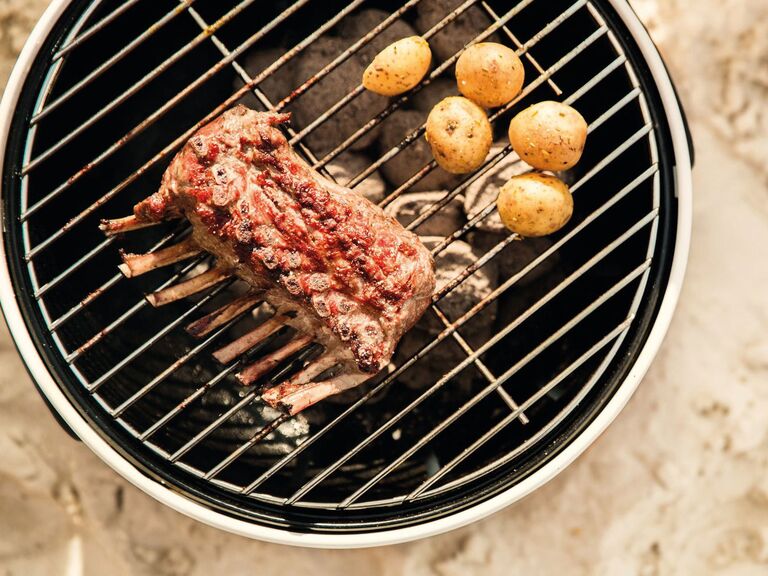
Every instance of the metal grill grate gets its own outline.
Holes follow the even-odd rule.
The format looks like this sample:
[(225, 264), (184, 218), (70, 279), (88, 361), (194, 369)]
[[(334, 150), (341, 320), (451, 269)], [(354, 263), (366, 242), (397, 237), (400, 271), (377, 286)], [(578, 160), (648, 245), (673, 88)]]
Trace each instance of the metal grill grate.
[[(414, 352), (342, 402), (328, 402), (292, 419), (262, 407), (256, 389), (243, 389), (230, 378), (239, 362), (220, 367), (207, 357), (213, 344), (251, 319), (241, 315), (197, 343), (179, 328), (214, 307), (237, 286), (225, 282), (198, 299), (154, 310), (141, 293), (168, 286), (208, 263), (205, 257), (145, 279), (125, 281), (116, 268), (116, 248), (133, 243), (141, 251), (162, 249), (185, 235), (185, 226), (118, 239), (99, 236), (97, 220), (117, 215), (152, 191), (172, 154), (195, 130), (249, 94), (265, 109), (296, 111), (310, 92), (397, 22), (411, 21), (423, 0), (373, 3), (387, 14), (365, 36), (343, 39), (348, 47), (289, 92), (274, 94), (264, 87), (370, 3), (360, 0), (347, 3), (283, 2), (267, 9), (251, 0), (231, 4), (204, 0), (93, 2), (53, 53), (27, 125), (18, 175), (18, 223), (26, 283), (47, 340), (55, 346), (56, 367), (82, 405), (95, 407), (97, 426), (155, 473), (175, 478), (191, 493), (263, 522), (276, 510), (319, 511), (323, 516), (300, 516), (319, 529), (330, 528), (342, 509), (350, 515), (388, 507), (420, 514), (440, 496), (462, 497), (471, 488), (479, 499), (525, 473), (552, 445), (552, 435), (608, 398), (623, 369), (620, 349), (650, 321), (649, 279), (664, 273), (657, 262), (664, 170), (657, 149), (658, 134), (639, 76), (599, 2), (522, 0), (514, 3), (465, 0), (422, 34), (428, 38), (448, 32), (469, 13), (478, 13), (489, 22), (471, 42), (492, 38), (509, 43), (525, 60), (527, 77), (523, 93), (490, 116), (499, 142), (511, 114), (533, 101), (556, 98), (579, 107), (589, 122), (589, 145), (581, 166), (570, 175), (577, 210), (570, 225), (548, 245), (536, 244), (526, 257), (514, 255), (527, 243), (512, 235), (482, 242), (482, 224), (495, 214), (493, 200), (431, 249), (438, 257), (460, 240), (471, 243), (478, 257), (435, 293), (430, 311), (440, 328)], [(327, 176), (329, 163), (342, 163), (359, 140), (411, 105), (415, 96), (441, 78), (449, 78), (459, 52), (440, 62), (417, 89), (393, 100), (330, 150), (312, 150), (311, 137), (365, 92), (359, 85), (310, 122), (288, 130), (291, 143)], [(509, 145), (496, 149), (481, 169), (457, 182), (407, 226), (413, 230), (441, 213), (476, 182), (515, 157)], [(443, 305), (465, 281), (505, 259), (495, 288), (459, 314)], [(408, 155), (425, 130), (422, 123), (341, 184), (356, 188), (398, 155)], [(391, 190), (380, 204), (386, 207), (437, 169), (432, 160)], [(286, 46), (282, 56), (252, 74), (246, 56), (278, 44)], [(433, 370), (447, 357), (452, 358), (425, 387), (406, 385), (415, 366)], [(494, 335), (479, 341), (470, 328), (495, 307)]]

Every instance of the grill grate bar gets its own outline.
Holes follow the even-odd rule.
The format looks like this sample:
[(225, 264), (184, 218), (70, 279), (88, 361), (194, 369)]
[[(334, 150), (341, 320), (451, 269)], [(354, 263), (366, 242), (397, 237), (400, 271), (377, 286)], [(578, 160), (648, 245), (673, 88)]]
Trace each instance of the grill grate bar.
[[(73, 352), (66, 356), (66, 359), (69, 364), (73, 363), (76, 359), (129, 318), (139, 309), (148, 304), (144, 298), (143, 298), (133, 306)], [(197, 265), (203, 261), (207, 256), (202, 256), (188, 264), (159, 286), (158, 289), (162, 289), (170, 285), (189, 272)]]
[[(513, 32), (505, 25), (501, 27), (504, 33), (519, 50), (524, 46)], [(498, 21), (500, 18), (496, 11), (484, 0), (479, 3), (482, 8), (493, 20)], [(536, 59), (530, 52), (526, 51), (525, 57), (532, 66), (538, 73), (543, 74), (544, 70)], [(555, 82), (550, 78), (546, 81), (552, 89), (556, 96), (560, 96), (563, 92)]]
[(190, 360), (194, 358), (222, 334), (241, 319), (249, 310), (246, 310), (229, 321), (213, 332), (201, 342), (177, 360), (161, 373), (119, 405), (119, 406), (110, 412), (113, 417), (118, 417), (139, 400), (161, 383), (171, 374), (180, 367)]
[[(407, 103), (412, 95), (417, 93), (432, 82), (436, 78), (453, 65), (466, 48), (466, 46), (444, 62), (434, 70), (418, 85), (410, 91), (398, 98), (391, 104), (362, 126), (326, 155), (312, 167), (317, 168), (325, 165), (347, 149), (360, 138), (382, 122), (389, 116), (400, 108), (403, 104)], [(534, 0), (523, 0), (508, 12), (498, 21), (487, 28), (472, 40), (470, 45), (481, 41), (493, 34), (504, 24), (530, 4)], [(552, 23), (543, 29), (549, 29), (547, 33), (557, 27)], [(542, 31), (534, 37), (536, 43), (541, 37)], [(581, 0), (582, 4), (587, 0)]]
[(272, 432), (277, 429), (280, 425), (291, 418), (285, 414), (281, 414), (265, 426), (247, 441), (240, 446), (203, 475), (204, 479), (208, 480), (216, 476), (249, 449), (268, 436)]
[(214, 288), (174, 320), (138, 347), (116, 364), (108, 371), (92, 383), (89, 390), (94, 391), (126, 365), (164, 337), (193, 313), (214, 297), (220, 293), (235, 281), (233, 280), (225, 281)]
[[(288, 454), (284, 456), (240, 492), (249, 494), (278, 471), (330, 431), (342, 420), (383, 389), (408, 368), (446, 338), (449, 333), (456, 329), (539, 265), (612, 207), (658, 171), (658, 166), (654, 164), (638, 176), (551, 246), (505, 282), (486, 298), (454, 323), (453, 327), (442, 332), (402, 365), (392, 374), (359, 399)], [(458, 284), (455, 279), (433, 297), (433, 302), (441, 298)], [(512, 235), (498, 244), (496, 255), (507, 245), (512, 242)]]
[(169, 457), (167, 458), (171, 462), (175, 462), (200, 442), (213, 432), (224, 422), (237, 412), (255, 400), (258, 396), (258, 389), (254, 389), (247, 394), (238, 402), (202, 430)]
[(91, 250), (81, 257), (74, 263), (65, 270), (56, 276), (48, 282), (34, 291), (33, 296), (38, 300), (50, 290), (55, 287), (82, 266), (113, 243), (116, 241), (116, 235), (103, 240)]
[[(550, 67), (544, 74), (539, 76), (527, 85), (520, 94), (489, 117), (489, 122), (493, 123), (503, 114), (509, 110), (538, 87), (592, 44), (600, 37), (607, 32), (607, 28), (603, 27), (597, 30), (566, 54), (557, 62)], [(426, 125), (425, 123), (405, 137), (402, 141), (392, 148), (350, 181), (348, 186), (353, 187), (367, 177), (382, 165), (393, 158), (424, 134)], [(522, 48), (526, 50), (537, 43), (558, 26), (577, 11), (574, 4), (570, 9), (564, 12), (529, 40)], [(438, 166), (435, 162), (433, 167)], [(426, 171), (424, 176), (430, 171)]]
[(575, 183), (571, 188), (572, 193), (576, 191), (585, 183), (629, 148), (652, 130), (653, 124), (647, 124), (634, 133), (630, 138), (626, 140), (618, 147), (596, 165), (581, 178), (579, 182)]
[(196, 131), (218, 115), (225, 109), (235, 102), (253, 87), (271, 75), (278, 69), (293, 58), (350, 12), (359, 6), (365, 0), (353, 0), (342, 10), (330, 19), (254, 78), (252, 84), (246, 84), (228, 98), (197, 123), (182, 134), (129, 176), (76, 216), (68, 221), (64, 226), (45, 240), (27, 252), (25, 258), (29, 261), (81, 222), (87, 217), (135, 181), (158, 162), (165, 158), (182, 144)]
[(453, 290), (467, 278), (493, 259), (510, 244), (515, 241), (521, 241), (522, 239), (517, 233), (511, 233), (472, 264), (468, 266), (460, 273), (449, 282), (444, 285), (440, 290), (436, 291), (432, 298), (433, 303), (438, 301)]
[[(373, 39), (386, 29), (397, 20), (401, 18), (405, 13), (423, 0), (410, 0), (402, 6), (349, 47), (298, 87), (293, 90), (290, 94), (278, 102), (274, 107), (274, 111), (279, 112), (296, 100), (321, 80), (363, 47), (370, 43)], [(478, 0), (470, 0), (466, 3), (473, 3)], [(362, 88), (361, 84), (358, 88)], [(296, 134), (291, 135), (296, 137)]]
[(139, 435), (139, 440), (145, 441), (189, 405), (229, 375), (240, 365), (240, 361), (236, 361), (221, 371), (213, 378), (197, 389), (183, 400), (176, 406)]
[[(95, 34), (103, 29), (130, 8), (142, 0), (127, 0), (102, 19), (57, 50), (52, 57), (52, 63), (55, 63), (72, 50), (83, 43)], [(101, 4), (103, 0), (95, 0), (91, 7), (93, 10)]]
[[(101, 64), (57, 98), (50, 102), (30, 119), (30, 125), (33, 126), (39, 122), (83, 89), (129, 54), (146, 40), (179, 15), (196, 1), (194, 0), (183, 0), (180, 4), (168, 12), (141, 34)], [(22, 167), (22, 175), (26, 174), (40, 162), (46, 158), (52, 153), (50, 149)], [(78, 128), (75, 132), (82, 130)]]
[[(474, 357), (478, 357), (489, 350), (523, 323), (530, 317), (591, 269), (625, 241), (645, 226), (657, 216), (659, 210), (653, 210), (620, 236), (614, 240), (522, 313), (513, 321), (477, 349), (473, 355), (468, 357), (453, 368), (399, 412), (388, 420), (364, 439), (316, 476), (284, 502), (291, 505), (329, 476), (350, 459), (360, 452), (387, 430), (436, 392), (471, 363)], [(567, 324), (568, 330), (607, 300), (618, 290), (617, 285), (622, 287), (621, 282), (593, 302)], [(535, 349), (537, 355), (540, 350), (543, 344)], [(645, 262), (646, 267), (650, 265), (650, 261)], [(562, 328), (556, 334), (561, 334)]]
[(467, 222), (460, 228), (453, 233), (444, 238), (432, 251), (432, 255), (436, 256), (441, 253), (456, 240), (474, 228), (479, 223), (493, 213), (496, 209), (496, 200), (491, 200), (480, 212)]
[(380, 481), (443, 431), (453, 424), (463, 415), (502, 384), (518, 372), (543, 351), (577, 325), (598, 308), (639, 276), (650, 267), (651, 260), (647, 260), (632, 271), (598, 299), (571, 319), (510, 368), (495, 382), (488, 386), (420, 439), (411, 447), (385, 467), (356, 491), (340, 503), (338, 509), (347, 508)]
[[(484, 377), (489, 383), (495, 381), (495, 376), (480, 358), (474, 358), (473, 363)], [(516, 412), (519, 408), (519, 405), (503, 387), (499, 386), (496, 391), (509, 408)], [(451, 336), (457, 343), (467, 356), (472, 356), (475, 352), (458, 331), (454, 331)], [(444, 326), (444, 328), (449, 328), (450, 324), (449, 320), (436, 304), (432, 304), (430, 308)], [(525, 413), (519, 412), (519, 419), (522, 424), (528, 424), (530, 421)]]
[[(259, 343), (246, 354), (227, 366), (214, 377), (198, 388), (139, 436), (139, 440), (143, 441), (156, 432), (193, 402), (228, 376), (243, 363), (247, 363), (249, 359), (281, 335), (285, 334), (287, 330), (279, 330), (266, 338)], [(291, 369), (293, 362), (286, 367), (280, 370), (270, 379), (278, 381), (282, 374)], [(312, 346), (307, 351), (299, 354), (297, 361), (303, 361), (312, 353), (316, 351)], [(225, 417), (219, 424), (223, 423), (226, 419)]]
[[(237, 54), (233, 52), (214, 34), (210, 36), (212, 42), (219, 51), (225, 58), (245, 84), (249, 84), (254, 80), (237, 61), (236, 59), (241, 53)], [(265, 107), (268, 110), (274, 109), (274, 106), (261, 89), (254, 85), (252, 91)], [(194, 8), (190, 8), (189, 13), (202, 30), (209, 28), (207, 23)], [(313, 152), (306, 146), (302, 143), (300, 148), (310, 161), (315, 162), (316, 158)], [(327, 177), (334, 179), (325, 169), (322, 173)], [(237, 51), (249, 49), (243, 44)], [(295, 133), (289, 125), (286, 130), (290, 133)]]
[[(527, 409), (540, 400), (590, 359), (619, 335), (627, 330), (633, 319), (632, 315), (613, 329), (556, 376), (539, 389), (514, 412), (510, 413), (427, 479), (404, 498), (404, 502), (414, 499), (443, 477), (512, 422), (523, 410)], [(498, 379), (503, 380), (504, 376)]]
[[(102, 295), (118, 283), (125, 278), (123, 274), (118, 272), (86, 297), (50, 324), (49, 330), (54, 331), (62, 324), (71, 318), (85, 308), (93, 301)], [(167, 235), (154, 245), (150, 250), (151, 253), (163, 247), (180, 236), (181, 232), (174, 232)], [(62, 280), (74, 271), (70, 267), (60, 274)]]
[[(163, 115), (234, 60), (237, 54), (222, 59), (178, 93), (93, 159), (83, 168), (27, 210), (21, 217), (26, 218), (69, 187), (85, 174), (97, 166), (154, 123)], [(183, 47), (170, 58), (156, 68), (73, 131), (27, 165), (27, 171), (71, 141), (165, 71), (173, 64), (214, 33), (215, 30), (233, 18), (255, 0), (245, 0), (216, 22), (202, 31), (193, 41)], [(310, 0), (298, 0), (291, 8), (270, 22), (244, 42), (238, 50), (244, 50), (260, 39)]]
[[(245, 407), (260, 397), (259, 393), (265, 386), (253, 386), (253, 390), (247, 394), (235, 405), (217, 418), (197, 434), (168, 458), (169, 462), (175, 462), (213, 432), (239, 410)], [(316, 352), (316, 346), (312, 344), (305, 346), (294, 361), (290, 362), (287, 366), (279, 370), (266, 381), (272, 383), (281, 380), (285, 374), (294, 368), (294, 364), (303, 362), (307, 358)], [(257, 437), (264, 432), (264, 428), (256, 435)], [(238, 363), (233, 364), (232, 368), (240, 364)], [(274, 420), (271, 424), (277, 425)]]

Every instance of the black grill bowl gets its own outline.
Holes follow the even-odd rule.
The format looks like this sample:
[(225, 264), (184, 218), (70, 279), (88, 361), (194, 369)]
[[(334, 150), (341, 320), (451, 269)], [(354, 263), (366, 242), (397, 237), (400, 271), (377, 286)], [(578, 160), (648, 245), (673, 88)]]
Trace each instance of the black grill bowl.
[[(547, 480), (579, 454), (619, 411), (641, 379), (669, 323), (684, 269), (690, 225), (690, 152), (684, 120), (661, 60), (635, 17), (623, 2), (476, 2), (440, 33), (476, 20), (488, 24), (504, 19), (490, 38), (526, 52), (526, 92), (493, 122), (500, 145), (510, 116), (531, 103), (546, 99), (572, 100), (591, 125), (586, 153), (577, 168), (564, 175), (574, 190), (575, 213), (567, 227), (546, 241), (508, 241), (491, 263), (501, 261), (494, 301), (482, 316), (460, 320), (463, 311), (445, 307), (448, 323), (461, 321), (457, 330), (435, 344), (434, 321), (415, 330), (401, 347), (390, 370), (359, 388), (269, 427), (278, 417), (210, 357), (210, 349), (256, 322), (249, 314), (205, 346), (185, 333), (183, 325), (222, 304), (242, 287), (235, 283), (162, 308), (147, 306), (142, 296), (195, 265), (184, 263), (127, 281), (117, 273), (118, 248), (141, 253), (181, 232), (176, 223), (106, 240), (97, 227), (100, 219), (128, 215), (133, 204), (153, 192), (182, 135), (228, 99), (265, 109), (288, 97), (286, 111), (300, 111), (311, 91), (325, 89), (321, 81), (305, 94), (279, 93), (279, 75), (295, 76), (298, 62), (328, 38), (359, 53), (345, 24), (369, 7), (381, 14), (415, 26), (416, 2), (277, 2), (166, 2), (54, 2), (35, 31), (14, 72), (2, 103), (2, 215), (3, 221), (2, 306), (13, 335), (36, 384), (61, 420), (120, 473), (168, 505), (216, 526), (258, 538), (314, 546), (364, 546), (411, 539), (465, 524), (515, 501)], [(462, 237), (480, 258), (500, 240), (471, 227)], [(229, 96), (256, 75), (260, 91)], [(408, 369), (397, 370), (427, 344), (435, 346)], [(279, 66), (261, 56), (277, 48), (287, 61)], [(314, 163), (330, 150), (298, 148)], [(340, 149), (336, 162), (344, 166), (350, 152)], [(452, 77), (450, 62), (440, 76)]]

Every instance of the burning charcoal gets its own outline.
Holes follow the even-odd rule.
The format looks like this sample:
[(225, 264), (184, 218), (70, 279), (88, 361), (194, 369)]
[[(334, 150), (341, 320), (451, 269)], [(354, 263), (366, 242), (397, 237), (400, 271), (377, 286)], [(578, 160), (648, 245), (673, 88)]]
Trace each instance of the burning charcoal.
[[(464, 200), (462, 196), (454, 198), (437, 212), (414, 230), (418, 234), (422, 236), (435, 236), (444, 237), (453, 233), (464, 224), (463, 204)], [(385, 209), (385, 213), (394, 216), (403, 226), (407, 226), (418, 216), (429, 209), (432, 205), (445, 197), (446, 191), (420, 192), (404, 194), (396, 199)]]
[[(331, 175), (342, 185), (346, 185), (349, 180), (354, 177), (368, 167), (371, 163), (370, 157), (361, 154), (345, 153), (335, 159), (326, 166)], [(380, 202), (385, 197), (386, 185), (378, 171), (374, 171), (355, 187), (353, 190), (370, 201), (376, 203)]]
[[(431, 150), (423, 135), (401, 152), (382, 166), (381, 171), (390, 183), (395, 187), (399, 186), (433, 159)], [(427, 120), (423, 113), (412, 110), (399, 110), (384, 122), (379, 145), (380, 154), (383, 154), (402, 141), (405, 136), (422, 125)], [(411, 191), (427, 191), (453, 187), (459, 182), (459, 178), (437, 167), (411, 187)]]
[[(274, 104), (289, 94), (294, 88), (294, 76), (290, 63), (279, 69), (264, 80), (258, 86), (270, 100)], [(285, 50), (281, 48), (259, 48), (247, 52), (241, 63), (251, 78), (255, 78), (284, 54)], [(265, 109), (263, 105), (251, 91), (240, 102), (245, 105), (257, 109)], [(238, 74), (235, 83), (235, 88), (239, 89), (243, 84)]]
[[(451, 322), (457, 319), (490, 294), (497, 286), (498, 272), (496, 262), (492, 261), (467, 278), (437, 304)], [(440, 291), (444, 286), (480, 257), (482, 253), (465, 242), (459, 240), (453, 242), (440, 254), (436, 257), (436, 291)], [(490, 337), (492, 326), (496, 316), (496, 306), (494, 302), (484, 309), (478, 316), (467, 323), (460, 331), (470, 343), (484, 342)], [(416, 325), (416, 327), (434, 334), (439, 333), (445, 327), (429, 310)], [(432, 249), (443, 241), (443, 237), (428, 236), (420, 238), (427, 248)]]
[[(402, 20), (398, 20), (339, 66), (298, 99), (296, 106), (292, 108), (296, 113), (296, 121), (302, 126), (306, 126), (354, 89), (361, 83), (364, 71), (379, 51), (395, 40), (417, 34), (412, 27)], [(297, 58), (295, 81), (297, 86), (311, 77), (389, 15), (383, 11), (370, 9), (348, 18), (337, 27), (338, 37), (322, 37), (313, 43), (312, 48)], [(316, 128), (307, 138), (307, 143), (321, 156), (333, 149), (387, 106), (388, 100), (365, 90), (327, 122)], [(371, 145), (378, 137), (379, 129), (373, 129), (350, 146), (352, 150), (362, 150)]]
[[(437, 60), (444, 61), (452, 56), (493, 23), (492, 18), (480, 7), (474, 4), (429, 40), (430, 46)], [(423, 34), (463, 3), (463, 0), (424, 0), (416, 6), (416, 26), (419, 32)], [(493, 34), (484, 41), (499, 41), (497, 35)]]
[[(450, 337), (430, 351), (426, 356), (420, 359), (399, 377), (399, 381), (412, 389), (424, 389), (434, 384), (446, 373), (458, 364), (466, 355), (455, 341)], [(417, 326), (404, 336), (399, 345), (394, 361), (394, 366), (399, 366), (409, 359), (434, 338), (434, 332), (421, 329)], [(464, 390), (468, 390), (474, 378), (478, 377), (477, 372), (473, 367), (467, 367), (452, 380), (452, 386), (458, 386)]]
[[(360, 84), (363, 72), (369, 63), (366, 56), (359, 52), (349, 58), (297, 99), (289, 108), (295, 115), (295, 128), (298, 130), (310, 124)], [(365, 91), (359, 96), (314, 130), (306, 138), (306, 143), (319, 155), (326, 154), (342, 142), (387, 106), (387, 100), (375, 94)], [(315, 41), (311, 50), (306, 51), (297, 57), (295, 67), (295, 85), (300, 86), (350, 46), (351, 42), (347, 39), (325, 36)], [(355, 142), (350, 148), (354, 150), (363, 150), (375, 141), (379, 131), (374, 129)]]
[[(492, 261), (470, 276), (437, 304), (450, 323), (457, 319), (490, 294), (497, 286), (498, 271), (496, 262)], [(430, 386), (461, 361), (466, 355), (452, 336), (437, 346), (424, 358), (420, 360), (403, 375), (401, 381), (411, 388), (420, 389)], [(455, 241), (436, 258), (438, 291), (483, 254), (463, 241)], [(432, 311), (427, 311), (414, 328), (402, 339), (395, 358), (396, 364), (404, 362), (444, 329), (444, 325)], [(497, 314), (497, 304), (495, 301), (461, 327), (458, 332), (474, 350), (488, 340), (494, 332), (494, 326)], [(464, 391), (468, 390), (474, 380), (480, 377), (476, 368), (469, 366), (452, 379), (453, 385)], [(422, 242), (431, 249), (443, 239), (435, 237), (422, 237)]]
[[(548, 249), (554, 241), (548, 237), (539, 238), (527, 238), (516, 241), (505, 247), (502, 252), (494, 258), (499, 275), (498, 279), (499, 285), (518, 272), (539, 255)], [(475, 250), (481, 254), (485, 253), (509, 236), (509, 232), (488, 232), (480, 230), (468, 235), (468, 239)], [(540, 277), (552, 274), (553, 270), (557, 268), (560, 256), (556, 252), (541, 263), (518, 281), (519, 286), (523, 286), (537, 281)]]
[[(343, 38), (352, 39), (361, 38), (391, 15), (387, 12), (377, 9), (365, 9), (341, 22), (337, 28), (338, 35)], [(413, 27), (402, 19), (398, 19), (374, 38), (360, 51), (371, 59), (380, 51), (391, 43), (406, 37), (417, 35)]]
[[(469, 220), (484, 209), (490, 202), (494, 202), (500, 189), (511, 177), (532, 170), (530, 166), (519, 160), (515, 153), (510, 153), (495, 166), (476, 180), (467, 188), (464, 205), (464, 209)], [(480, 230), (507, 234), (508, 230), (501, 221), (500, 217), (494, 212), (479, 223), (476, 228)], [(499, 146), (494, 146), (488, 155), (488, 159), (492, 158), (503, 149)]]
[(441, 77), (434, 80), (418, 92), (413, 95), (412, 102), (413, 107), (423, 113), (428, 114), (435, 105), (443, 99), (450, 96), (459, 96), (456, 81), (452, 78), (445, 78)]

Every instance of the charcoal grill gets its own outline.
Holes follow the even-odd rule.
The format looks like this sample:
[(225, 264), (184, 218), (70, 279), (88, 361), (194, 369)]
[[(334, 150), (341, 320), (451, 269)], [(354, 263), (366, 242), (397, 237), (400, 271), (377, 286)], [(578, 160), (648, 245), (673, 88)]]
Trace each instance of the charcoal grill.
[[(474, 244), (480, 256), (436, 294), (431, 312), (442, 330), (367, 386), (290, 418), (263, 407), (255, 390), (243, 388), (231, 377), (236, 365), (219, 366), (208, 355), (211, 345), (253, 318), (241, 316), (200, 342), (188, 338), (183, 324), (216, 307), (237, 285), (224, 284), (195, 299), (152, 310), (142, 294), (173, 283), (206, 261), (197, 259), (129, 282), (117, 272), (118, 247), (141, 252), (166, 246), (185, 233), (174, 225), (124, 237), (106, 239), (98, 230), (99, 219), (125, 214), (135, 202), (153, 192), (171, 156), (196, 128), (242, 98), (265, 109), (294, 111), (319, 83), (398, 20), (412, 22), (421, 0), (368, 2), (168, 0), (54, 0), (25, 46), (2, 101), (2, 306), (14, 339), (34, 381), (59, 421), (123, 476), (165, 504), (209, 524), (255, 538), (309, 546), (342, 547), (376, 545), (427, 536), (469, 523), (519, 499), (557, 474), (595, 439), (630, 398), (664, 337), (679, 291), (687, 257), (691, 212), (691, 146), (682, 112), (658, 52), (628, 5), (618, 0), (458, 1), (425, 36), (449, 32), (470, 10), (482, 12), (488, 23), (471, 42), (490, 38), (507, 43), (524, 56), (527, 78), (523, 94), (491, 116), (500, 143), (511, 114), (534, 101), (553, 98), (575, 104), (589, 122), (590, 133), (584, 159), (570, 175), (576, 208), (572, 222), (549, 242), (524, 251), (513, 234), (479, 250), (476, 227), (494, 212), (493, 202), (431, 248), (438, 255), (459, 238)], [(358, 86), (311, 122), (290, 128), (289, 139), (318, 170), (344, 160), (351, 145), (409, 103), (413, 93), (395, 99), (329, 150), (312, 150), (308, 137), (362, 94)], [(283, 94), (265, 87), (344, 22), (371, 5), (385, 12), (380, 22), (362, 37), (344, 38), (347, 48)], [(496, 288), (463, 314), (452, 316), (441, 309), (441, 301), (470, 276), (509, 253)], [(409, 225), (413, 229), (438, 213), (475, 180), (511, 153), (508, 146), (493, 154), (479, 172), (465, 177)], [(410, 132), (343, 185), (354, 187), (423, 137), (423, 126)], [(482, 341), (470, 337), (472, 323), (491, 305), (497, 307), (492, 336)], [(254, 72), (243, 63), (248, 54), (283, 46), (283, 55)], [(389, 191), (382, 204), (390, 203), (436, 168), (431, 162)], [(417, 92), (438, 77), (450, 77), (457, 55), (440, 60)], [(436, 374), (427, 385), (413, 386), (409, 374), (419, 365)], [(282, 375), (295, 368), (296, 360), (279, 368)]]

